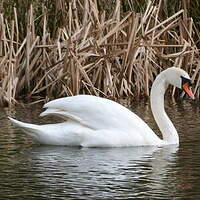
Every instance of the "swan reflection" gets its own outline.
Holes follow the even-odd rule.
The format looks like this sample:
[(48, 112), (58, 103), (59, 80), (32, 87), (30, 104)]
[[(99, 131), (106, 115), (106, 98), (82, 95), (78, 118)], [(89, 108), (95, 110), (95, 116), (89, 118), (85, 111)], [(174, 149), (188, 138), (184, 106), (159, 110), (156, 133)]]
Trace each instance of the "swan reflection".
[[(122, 191), (127, 190), (133, 191), (127, 195), (136, 197), (139, 196), (149, 194), (153, 191), (164, 192), (164, 188), (170, 183), (170, 178), (166, 179), (174, 164), (178, 147), (174, 145), (160, 148), (158, 147), (146, 147), (120, 148), (105, 148), (101, 149), (97, 148), (83, 148), (81, 149), (77, 148), (57, 147), (47, 146), (33, 148), (30, 152), (26, 152), (30, 160), (30, 169), (37, 180), (35, 183), (40, 189), (42, 194), (46, 194), (50, 190), (55, 192), (55, 187), (60, 189), (59, 195), (68, 195), (72, 194), (76, 196), (81, 193), (97, 198), (103, 192), (107, 195), (111, 195), (114, 197), (122, 197), (126, 194)], [(141, 185), (143, 188), (141, 191)]]

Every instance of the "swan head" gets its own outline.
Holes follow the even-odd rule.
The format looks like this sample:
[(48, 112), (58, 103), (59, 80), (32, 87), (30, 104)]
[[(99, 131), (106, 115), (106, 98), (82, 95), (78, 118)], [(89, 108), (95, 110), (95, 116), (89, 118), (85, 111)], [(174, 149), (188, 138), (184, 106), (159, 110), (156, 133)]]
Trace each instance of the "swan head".
[(192, 84), (190, 77), (187, 72), (182, 69), (175, 67), (171, 67), (164, 71), (165, 77), (167, 84), (170, 84), (180, 89), (185, 91), (189, 96), (190, 98), (195, 99), (194, 95), (191, 88)]

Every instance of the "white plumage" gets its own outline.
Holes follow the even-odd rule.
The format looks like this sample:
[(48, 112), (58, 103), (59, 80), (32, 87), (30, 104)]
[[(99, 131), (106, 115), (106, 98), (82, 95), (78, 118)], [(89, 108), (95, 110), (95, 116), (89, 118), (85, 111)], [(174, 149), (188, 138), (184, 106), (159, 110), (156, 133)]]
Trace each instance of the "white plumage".
[[(166, 86), (172, 82), (175, 86), (181, 88), (181, 75), (189, 79), (188, 74), (184, 71), (174, 67), (162, 72), (157, 78), (152, 86), (151, 99), (152, 110), (155, 118), (163, 134), (164, 140), (160, 139), (144, 121), (135, 114), (123, 106), (113, 101), (103, 98), (90, 95), (81, 95), (57, 99), (49, 102), (43, 106), (46, 110), (40, 116), (53, 115), (61, 117), (66, 120), (62, 123), (42, 125), (35, 125), (21, 122), (11, 118), (10, 119), (13, 123), (21, 128), (25, 132), (42, 144), (75, 146), (92, 147), (119, 147), (138, 146), (155, 145), (178, 144), (178, 136), (176, 130), (166, 114), (164, 108), (164, 93)], [(158, 118), (162, 118), (161, 122)]]

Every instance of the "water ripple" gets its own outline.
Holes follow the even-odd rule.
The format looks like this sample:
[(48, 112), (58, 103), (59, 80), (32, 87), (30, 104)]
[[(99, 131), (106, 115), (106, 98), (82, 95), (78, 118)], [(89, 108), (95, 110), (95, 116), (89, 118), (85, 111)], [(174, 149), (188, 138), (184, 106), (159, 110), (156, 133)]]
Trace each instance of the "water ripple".
[[(0, 199), (12, 199), (16, 200), (27, 199), (33, 200), (44, 199), (85, 199), (157, 199), (200, 199), (199, 158), (200, 153), (199, 148), (200, 140), (199, 129), (199, 107), (188, 102), (176, 104), (176, 103), (167, 104), (167, 109), (180, 135), (180, 147), (172, 146), (162, 148), (152, 147), (114, 148), (95, 149), (40, 146), (32, 141), (32, 139), (23, 134), (20, 130), (12, 126), (6, 117), (8, 110), (1, 111), (1, 116), (5, 116), (0, 119)], [(147, 121), (155, 131), (158, 131), (151, 114), (148, 104), (139, 104), (133, 108), (139, 116)], [(37, 122), (37, 116), (40, 111), (34, 108), (34, 111), (29, 108), (19, 108), (15, 114), (20, 119), (27, 118), (27, 113), (33, 113), (33, 119), (28, 119)]]

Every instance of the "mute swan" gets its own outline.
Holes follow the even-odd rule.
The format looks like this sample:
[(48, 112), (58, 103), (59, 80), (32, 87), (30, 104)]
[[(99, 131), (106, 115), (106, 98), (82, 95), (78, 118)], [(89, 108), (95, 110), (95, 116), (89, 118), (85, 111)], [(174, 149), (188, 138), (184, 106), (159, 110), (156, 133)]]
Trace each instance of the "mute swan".
[(21, 128), (26, 133), (42, 144), (75, 146), (90, 147), (118, 147), (137, 146), (156, 145), (158, 146), (174, 144), (179, 144), (179, 138), (176, 130), (166, 113), (164, 107), (164, 94), (169, 84), (184, 90), (192, 99), (194, 99), (194, 95), (191, 89), (191, 80), (188, 74), (183, 70), (175, 67), (171, 67), (160, 73), (156, 78), (152, 86), (150, 98), (152, 112), (164, 139), (160, 139), (144, 121), (131, 111), (119, 104), (113, 101), (103, 98), (90, 95), (80, 95), (57, 99), (49, 102), (44, 105), (45, 111), (40, 114), (40, 116), (53, 115), (59, 116), (65, 119), (65, 122), (55, 124), (37, 125), (21, 122), (11, 118), (9, 118), (15, 125)]

